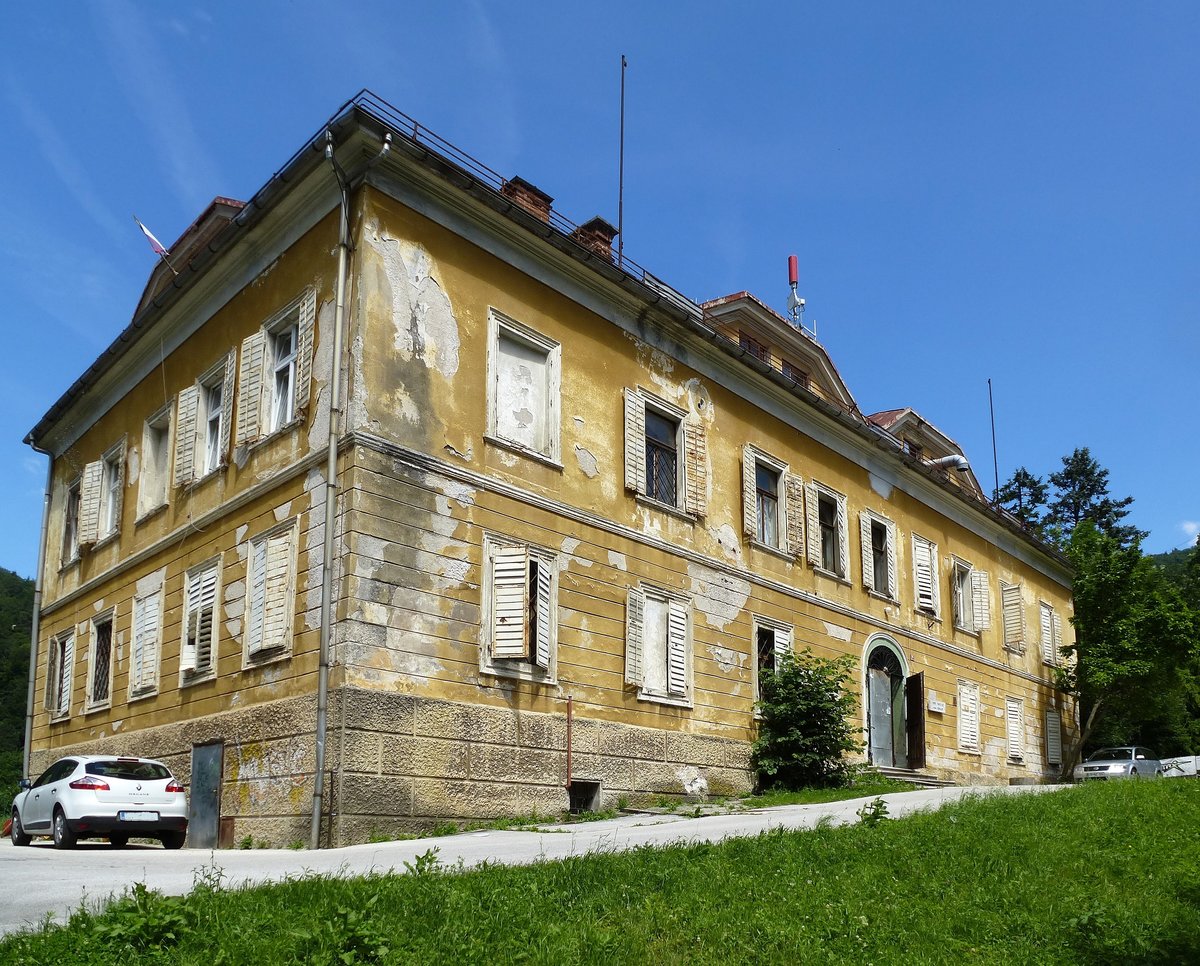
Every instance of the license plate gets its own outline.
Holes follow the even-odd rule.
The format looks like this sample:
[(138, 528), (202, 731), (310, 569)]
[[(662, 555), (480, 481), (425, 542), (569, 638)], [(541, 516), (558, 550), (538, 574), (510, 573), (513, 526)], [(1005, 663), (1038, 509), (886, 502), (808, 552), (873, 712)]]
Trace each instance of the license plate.
[(130, 822), (154, 822), (159, 820), (159, 812), (143, 811), (118, 811), (118, 820)]

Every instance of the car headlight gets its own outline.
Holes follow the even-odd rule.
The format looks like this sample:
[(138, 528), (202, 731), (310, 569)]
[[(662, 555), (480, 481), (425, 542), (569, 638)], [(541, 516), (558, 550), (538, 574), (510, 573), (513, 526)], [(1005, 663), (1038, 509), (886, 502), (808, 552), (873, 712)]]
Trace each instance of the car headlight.
[(1126, 773), (1128, 766), (1123, 764), (1110, 764), (1107, 769), (1109, 773)]

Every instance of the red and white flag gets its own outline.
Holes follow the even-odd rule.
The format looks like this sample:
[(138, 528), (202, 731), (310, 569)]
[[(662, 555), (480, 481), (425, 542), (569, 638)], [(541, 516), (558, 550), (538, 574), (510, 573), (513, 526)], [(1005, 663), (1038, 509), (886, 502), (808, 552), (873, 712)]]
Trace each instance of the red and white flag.
[(161, 256), (165, 256), (167, 252), (166, 248), (159, 241), (149, 229), (134, 215), (134, 219), (137, 224), (148, 240), (154, 252)]

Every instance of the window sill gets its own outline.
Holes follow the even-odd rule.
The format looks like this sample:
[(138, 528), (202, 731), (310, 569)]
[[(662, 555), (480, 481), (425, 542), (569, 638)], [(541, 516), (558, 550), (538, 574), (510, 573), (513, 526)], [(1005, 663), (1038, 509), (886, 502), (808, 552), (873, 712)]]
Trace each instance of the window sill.
[(779, 558), (784, 561), (790, 563), (798, 563), (802, 560), (802, 556), (790, 554), (785, 549), (767, 544), (753, 538), (748, 541), (749, 546), (755, 549)]
[(691, 698), (674, 696), (645, 691), (644, 689), (640, 689), (638, 695), (638, 700), (690, 710), (695, 708)]
[(91, 548), (93, 552), (99, 551), (106, 546), (117, 541), (120, 535), (119, 528), (101, 537)]
[(982, 753), (979, 749), (958, 747), (959, 754), (969, 755), (975, 757), (981, 757)]
[(981, 638), (982, 632), (974, 629), (963, 626), (955, 622), (954, 626), (954, 630), (961, 633), (969, 635), (977, 639)]
[(165, 511), (169, 505), (169, 501), (165, 501), (153, 507), (141, 512), (135, 519), (135, 526), (139, 526)]
[(181, 673), (180, 686), (181, 689), (215, 680), (217, 675), (214, 667), (192, 672), (185, 672)]
[(847, 586), (851, 586), (850, 580), (846, 577), (818, 565), (813, 565), (813, 571), (817, 574)]
[(52, 725), (64, 723), (70, 721), (71, 717), (70, 713), (52, 715), (48, 721)]
[(1007, 644), (1003, 646), (1003, 650), (1011, 654), (1018, 656), (1023, 656), (1026, 650), (1024, 646), (1011, 646)]
[(98, 712), (111, 710), (112, 704), (111, 699), (109, 699), (104, 702), (86, 706), (82, 711), (85, 716)]
[(635, 498), (638, 504), (654, 510), (660, 511), (690, 523), (696, 523), (697, 517), (680, 508), (659, 501), (642, 494), (637, 494)]
[(481, 660), (480, 672), (485, 675), (512, 680), (518, 680), (541, 685), (558, 685), (555, 662), (552, 657), (550, 669), (543, 669), (529, 663), (525, 660), (514, 660), (506, 662), (504, 658), (497, 661), (490, 659)]
[(887, 604), (895, 605), (899, 605), (899, 600), (892, 596), (870, 588), (866, 588), (869, 597), (879, 600)]
[(914, 613), (918, 616), (924, 619), (941, 623), (942, 619), (938, 613), (920, 608), (915, 608)]
[(156, 696), (158, 693), (157, 683), (135, 691), (131, 691), (128, 696), (127, 703), (132, 703)]
[(74, 557), (65, 562), (61, 563), (58, 570), (58, 574), (61, 575), (73, 568), (77, 567), (81, 561), (81, 555), (77, 553)]
[(290, 648), (278, 647), (267, 650), (260, 651), (253, 655), (243, 655), (242, 671), (248, 671), (257, 668), (283, 662), (291, 658), (292, 654)]
[[(241, 444), (241, 446), (247, 454), (264, 446), (279, 438), (288, 434), (299, 427), (304, 423), (303, 415), (297, 415), (279, 427), (250, 442)], [(238, 448), (237, 443), (234, 450)]]
[(522, 445), (522, 444), (489, 434), (483, 436), (485, 443), (529, 459), (561, 472), (565, 468), (560, 461), (549, 455)]

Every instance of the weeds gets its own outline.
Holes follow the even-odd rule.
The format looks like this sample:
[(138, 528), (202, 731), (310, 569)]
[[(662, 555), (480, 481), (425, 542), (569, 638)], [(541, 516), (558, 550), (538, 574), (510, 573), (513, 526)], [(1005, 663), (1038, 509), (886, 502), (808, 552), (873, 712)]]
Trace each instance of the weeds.
[(887, 820), (889, 814), (886, 802), (879, 796), (856, 811), (862, 825), (869, 828), (875, 828)]

